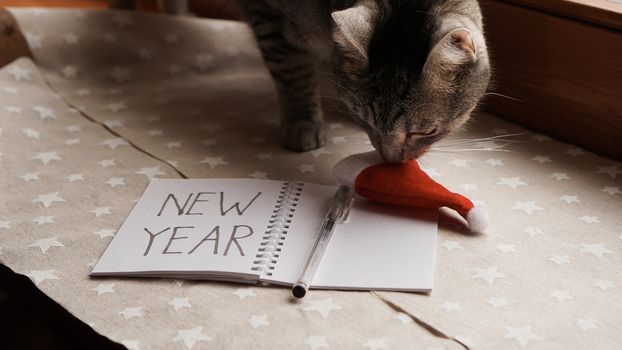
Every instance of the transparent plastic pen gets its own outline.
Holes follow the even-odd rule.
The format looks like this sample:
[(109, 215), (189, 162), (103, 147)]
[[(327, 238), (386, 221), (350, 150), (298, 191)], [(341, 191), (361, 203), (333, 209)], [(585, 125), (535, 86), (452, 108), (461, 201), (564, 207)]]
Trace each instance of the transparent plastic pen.
[(305, 296), (308, 290), (326, 249), (336, 225), (345, 221), (353, 204), (354, 198), (354, 192), (349, 186), (340, 186), (332, 199), (316, 239), (303, 268), (297, 280), (292, 289), (292, 294), (297, 298), (301, 298)]

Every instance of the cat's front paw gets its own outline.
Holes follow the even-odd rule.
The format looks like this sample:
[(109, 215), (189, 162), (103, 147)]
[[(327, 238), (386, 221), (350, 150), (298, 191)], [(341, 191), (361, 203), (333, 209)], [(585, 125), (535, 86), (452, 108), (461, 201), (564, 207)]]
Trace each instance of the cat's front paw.
[(291, 150), (300, 152), (313, 150), (321, 147), (325, 145), (325, 137), (323, 127), (323, 123), (310, 121), (294, 120), (282, 126), (280, 138), (282, 144), (287, 148)]

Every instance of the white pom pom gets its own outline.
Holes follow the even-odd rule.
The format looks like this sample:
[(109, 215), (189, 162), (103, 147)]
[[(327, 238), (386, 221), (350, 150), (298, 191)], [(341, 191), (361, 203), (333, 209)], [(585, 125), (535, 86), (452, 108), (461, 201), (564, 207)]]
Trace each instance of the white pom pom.
[(472, 232), (479, 233), (484, 233), (488, 227), (490, 223), (490, 219), (487, 212), (485, 207), (477, 206), (469, 211), (466, 218), (469, 226)]

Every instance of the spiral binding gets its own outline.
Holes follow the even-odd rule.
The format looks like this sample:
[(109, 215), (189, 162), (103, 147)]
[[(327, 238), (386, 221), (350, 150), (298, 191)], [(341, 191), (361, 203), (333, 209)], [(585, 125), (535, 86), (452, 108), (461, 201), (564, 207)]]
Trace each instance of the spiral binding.
[(271, 277), (271, 275), (280, 253), (294, 214), (300, 198), (304, 184), (302, 183), (284, 182), (278, 197), (276, 204), (269, 221), (256, 256), (257, 259), (253, 261), (254, 266), (250, 269)]

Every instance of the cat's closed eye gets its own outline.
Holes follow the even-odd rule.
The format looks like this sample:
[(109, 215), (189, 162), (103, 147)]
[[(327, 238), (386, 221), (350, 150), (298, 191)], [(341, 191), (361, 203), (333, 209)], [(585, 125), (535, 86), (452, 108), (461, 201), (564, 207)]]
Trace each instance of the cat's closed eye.
[(411, 132), (407, 133), (407, 137), (408, 139), (425, 136), (431, 136), (435, 135), (438, 131), (438, 128), (434, 128), (428, 131), (421, 131)]

